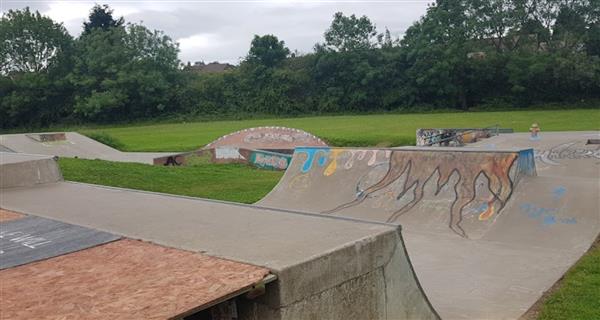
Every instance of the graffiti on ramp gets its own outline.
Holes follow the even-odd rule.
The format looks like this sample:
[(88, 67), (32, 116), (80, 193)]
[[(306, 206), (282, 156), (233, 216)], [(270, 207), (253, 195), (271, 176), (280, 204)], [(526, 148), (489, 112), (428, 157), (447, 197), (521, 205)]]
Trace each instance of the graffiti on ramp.
[[(311, 179), (315, 184), (323, 183), (327, 179), (339, 179), (342, 184), (355, 184), (354, 193), (347, 201), (335, 204), (329, 208), (322, 208), (321, 212), (327, 214), (343, 214), (347, 210), (365, 203), (369, 208), (382, 208), (388, 214), (380, 220), (395, 223), (401, 216), (410, 212), (427, 197), (439, 198), (438, 207), (448, 203), (448, 227), (455, 233), (463, 237), (469, 237), (462, 226), (463, 218), (467, 214), (474, 216), (476, 221), (487, 221), (499, 215), (509, 200), (520, 177), (535, 175), (533, 149), (507, 152), (477, 152), (381, 149), (304, 148), (297, 148), (295, 156), (299, 162), (295, 167), (298, 172), (290, 180), (288, 188), (301, 192), (311, 185)], [(427, 194), (426, 187), (433, 190), (433, 196)], [(355, 169), (354, 173), (339, 172)], [(346, 186), (340, 186), (340, 190), (347, 190)], [(444, 195), (440, 194), (444, 188)]]

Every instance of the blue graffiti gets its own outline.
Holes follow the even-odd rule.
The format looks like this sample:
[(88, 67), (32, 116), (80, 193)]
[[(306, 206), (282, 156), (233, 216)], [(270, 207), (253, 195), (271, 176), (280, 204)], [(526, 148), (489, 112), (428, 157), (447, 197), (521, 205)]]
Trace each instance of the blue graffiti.
[(480, 213), (485, 212), (489, 207), (487, 203), (484, 203), (482, 204), (474, 210), (476, 211), (474, 212)]
[(556, 217), (553, 215), (545, 215), (543, 219), (543, 224), (546, 225), (551, 225), (556, 224)]
[(557, 216), (559, 209), (555, 208), (543, 208), (531, 203), (524, 203), (520, 205), (521, 212), (528, 216), (529, 218), (537, 220), (541, 220), (542, 225), (547, 226), (554, 225), (558, 223), (563, 224), (576, 224), (577, 222), (576, 218), (572, 217), (566, 217), (562, 218)]
[(554, 190), (552, 191), (554, 199), (558, 199), (562, 198), (565, 194), (567, 190), (566, 188), (562, 186), (557, 186), (559, 187), (554, 188)]
[(563, 218), (559, 220), (561, 221), (560, 222), (564, 224), (576, 224), (577, 222), (575, 218)]
[[(295, 151), (297, 153), (306, 153), (307, 157), (301, 168), (302, 173), (305, 173), (311, 170), (313, 163), (316, 157), (318, 165), (322, 167), (326, 164), (330, 150), (329, 148), (296, 148)], [(319, 155), (317, 159), (317, 154)]]

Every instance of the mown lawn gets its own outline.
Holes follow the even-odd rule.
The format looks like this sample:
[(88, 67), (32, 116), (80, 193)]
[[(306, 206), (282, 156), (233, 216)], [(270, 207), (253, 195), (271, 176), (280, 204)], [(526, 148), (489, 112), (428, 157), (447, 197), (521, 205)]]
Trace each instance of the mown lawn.
[(134, 163), (109, 162), (111, 161), (61, 158), (59, 162), (65, 180), (165, 193), (246, 203), (252, 203), (258, 201), (272, 189), (282, 176), (282, 172), (262, 170), (239, 164), (220, 165), (216, 164), (204, 164), (186, 167), (156, 166)]
[(537, 320), (556, 320), (560, 319), (579, 320), (600, 319), (600, 241), (597, 240), (595, 245), (575, 266), (570, 269), (554, 291), (544, 300), (539, 312)]
[(600, 109), (580, 109), (574, 110), (532, 111), (443, 113), (425, 114), (390, 114), (347, 116), (335, 116), (231, 121), (198, 122), (99, 128), (78, 130), (83, 134), (106, 133), (120, 142), (122, 151), (188, 151), (197, 149), (225, 134), (241, 129), (258, 126), (286, 126), (305, 130), (324, 139), (334, 146), (387, 146), (410, 145), (415, 143), (415, 132), (417, 128), (442, 127), (486, 127), (496, 125), (506, 128), (512, 128), (517, 131), (527, 131), (533, 122), (537, 122), (543, 131), (594, 130), (600, 129)]

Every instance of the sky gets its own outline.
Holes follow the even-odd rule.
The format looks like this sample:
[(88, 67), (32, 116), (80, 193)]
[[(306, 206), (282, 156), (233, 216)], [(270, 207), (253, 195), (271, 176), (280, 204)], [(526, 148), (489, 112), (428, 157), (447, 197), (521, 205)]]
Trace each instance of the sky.
[(118, 17), (123, 16), (126, 22), (141, 23), (150, 29), (162, 30), (179, 44), (180, 50), (179, 58), (183, 62), (203, 61), (207, 63), (215, 61), (237, 64), (247, 53), (254, 35), (273, 34), (283, 41), (290, 50), (302, 53), (311, 52), (314, 45), (324, 41), (323, 34), (331, 23), (334, 13), (340, 11), (347, 15), (354, 14), (358, 16), (366, 15), (376, 26), (379, 32), (383, 32), (387, 26), (394, 38), (401, 37), (410, 25), (425, 13), (427, 6), (432, 0), (357, 0), (326, 1), (254, 0), (145, 0), (81, 1), (0, 0), (0, 11), (5, 12), (11, 9), (21, 9), (28, 7), (50, 17), (57, 22), (62, 22), (71, 35), (78, 36), (81, 32), (83, 22), (94, 4), (108, 4), (114, 11), (114, 16)]

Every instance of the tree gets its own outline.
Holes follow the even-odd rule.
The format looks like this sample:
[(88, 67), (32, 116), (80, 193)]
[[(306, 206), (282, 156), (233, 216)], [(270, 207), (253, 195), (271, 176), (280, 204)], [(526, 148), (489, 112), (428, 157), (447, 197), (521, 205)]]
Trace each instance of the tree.
[(0, 127), (29, 126), (46, 126), (60, 119), (67, 118), (70, 111), (71, 88), (64, 79), (69, 70), (72, 51), (72, 39), (68, 34), (63, 26), (42, 15), (38, 12), (32, 13), (28, 7), (22, 10), (10, 11), (0, 19)]
[(450, 107), (458, 106), (463, 109), (467, 109), (470, 103), (469, 98), (468, 80), (469, 66), (468, 54), (472, 48), (472, 41), (475, 31), (466, 13), (466, 1), (454, 1), (438, 0), (436, 4), (429, 7), (425, 16), (407, 30), (405, 37), (402, 41), (402, 45), (406, 52), (408, 61), (411, 65), (407, 70), (408, 76), (420, 96), (414, 100), (419, 103), (436, 103)]
[(87, 35), (80, 38), (77, 44), (77, 55), (73, 72), (69, 77), (76, 89), (74, 112), (87, 120), (103, 121), (120, 120), (154, 116), (173, 107), (169, 102), (173, 95), (173, 89), (176, 84), (179, 61), (177, 57), (178, 47), (170, 38), (157, 31), (153, 32), (140, 25), (130, 24), (125, 27), (114, 27), (107, 30), (94, 29)]
[(331, 25), (324, 34), (325, 40), (325, 47), (330, 50), (335, 51), (348, 51), (373, 48), (378, 42), (378, 36), (375, 25), (372, 24), (368, 17), (364, 16), (357, 18), (353, 13), (350, 17), (346, 16), (341, 12), (336, 12)]
[(27, 7), (23, 10), (10, 11), (0, 19), (0, 75), (11, 75), (22, 73), (41, 72), (57, 66), (65, 59), (72, 45), (72, 39), (62, 24), (56, 23), (49, 18), (42, 15), (38, 12), (32, 13)]
[(90, 12), (89, 17), (89, 21), (84, 23), (84, 29), (83, 34), (89, 34), (92, 30), (96, 29), (100, 29), (105, 31), (111, 28), (121, 26), (125, 23), (122, 17), (115, 20), (113, 17), (113, 10), (109, 8), (106, 4), (101, 6), (96, 4)]
[(390, 34), (389, 28), (388, 30), (386, 26), (384, 34), (381, 36), (383, 36), (383, 40), (381, 42), (381, 47), (384, 48), (389, 48), (393, 47), (394, 43), (394, 42), (392, 39), (391, 32)]
[(246, 60), (251, 63), (262, 65), (269, 68), (277, 66), (290, 54), (290, 50), (285, 45), (285, 41), (280, 41), (275, 35), (267, 35), (261, 36), (255, 35), (251, 43), (251, 46)]

